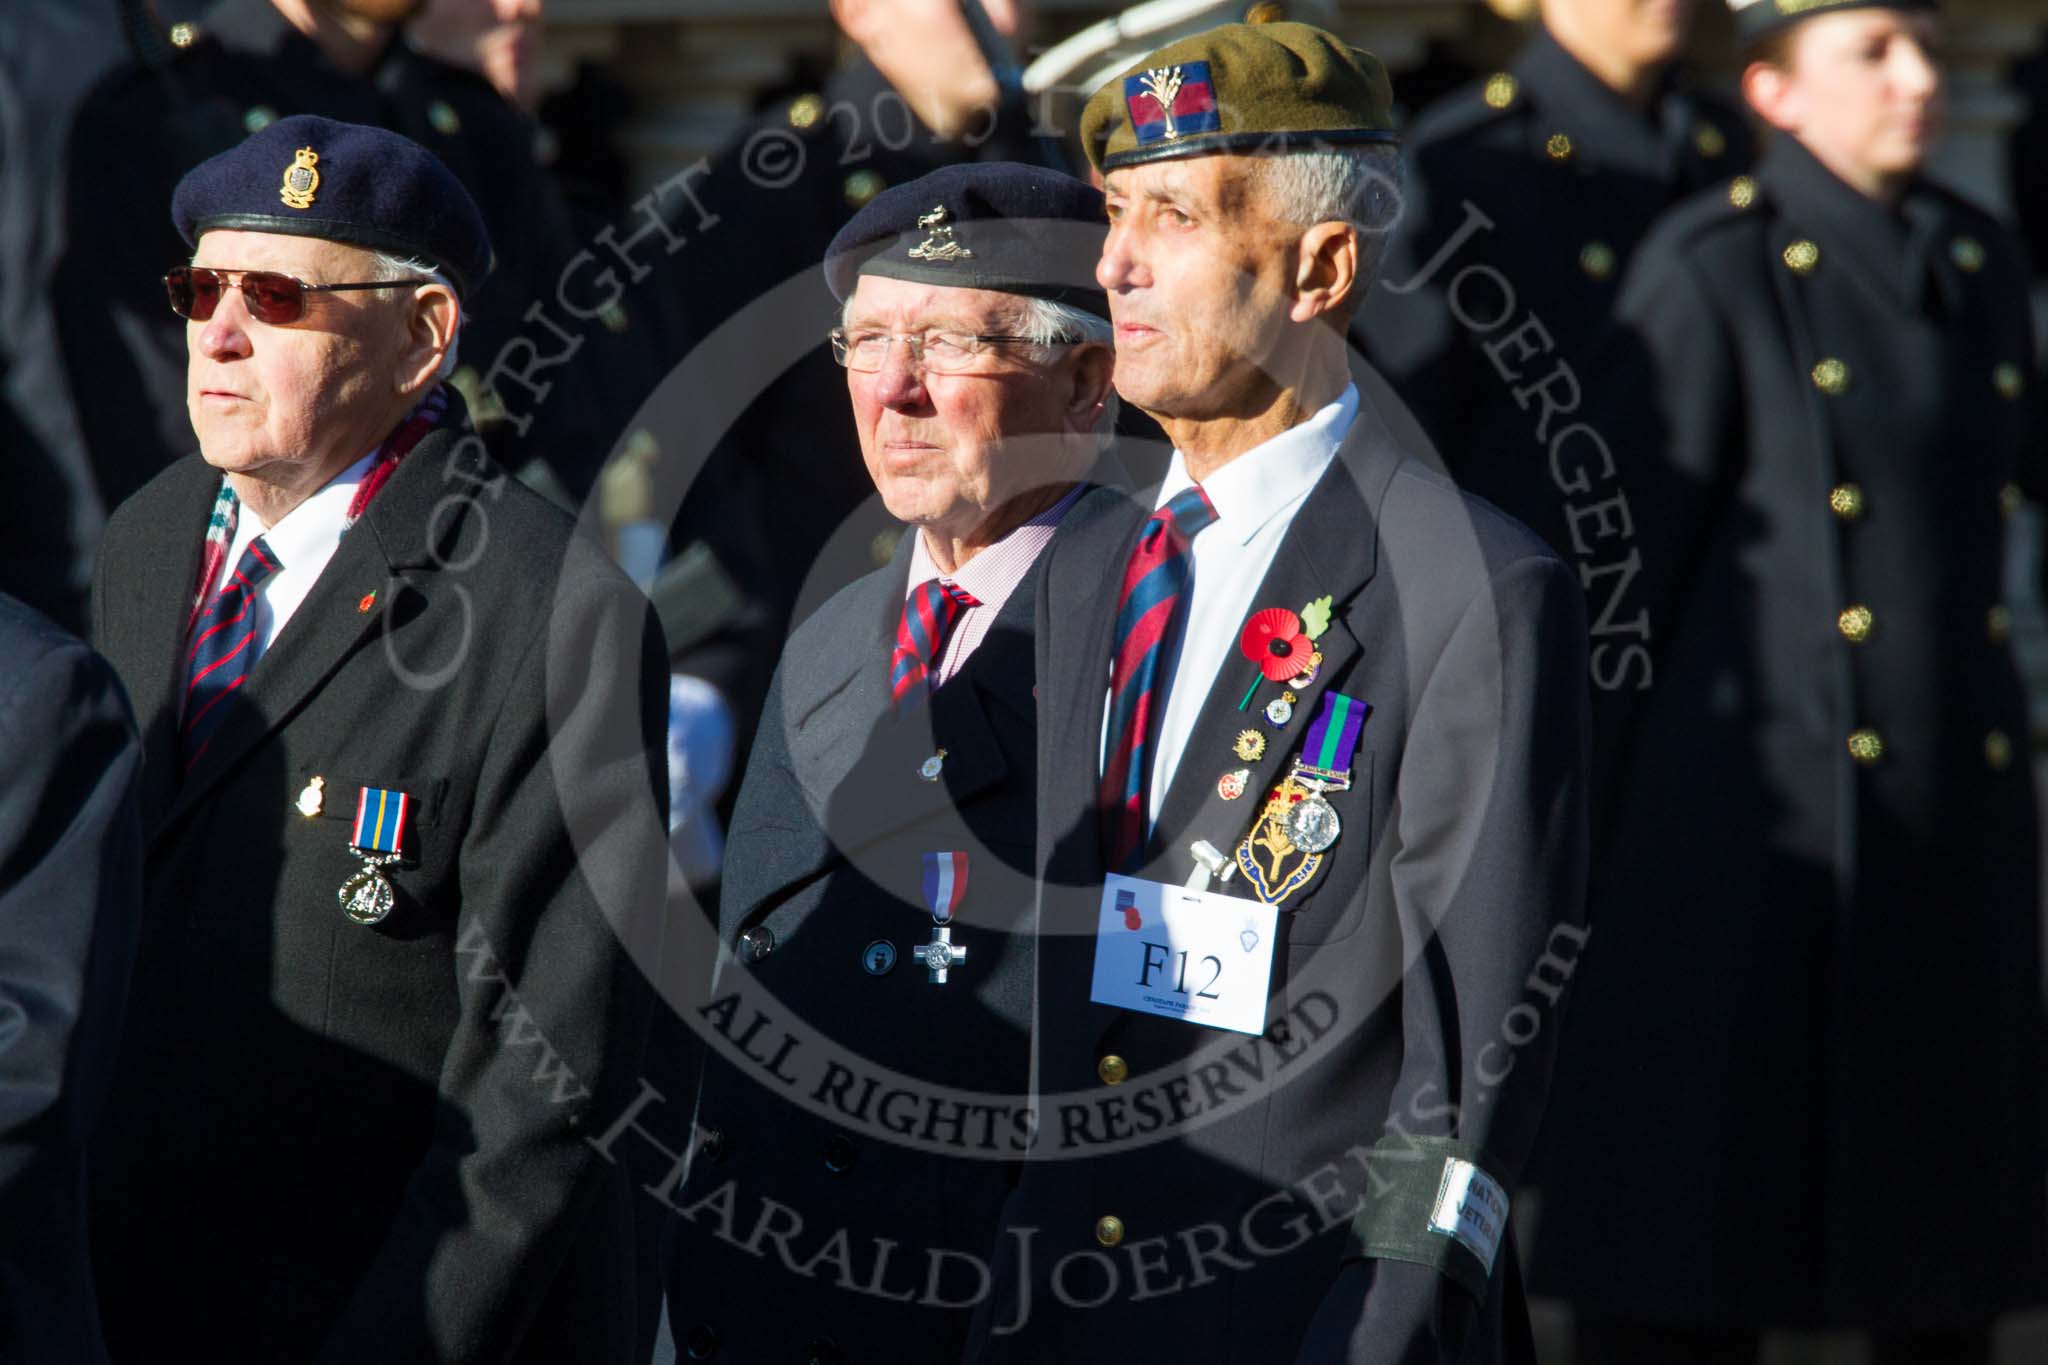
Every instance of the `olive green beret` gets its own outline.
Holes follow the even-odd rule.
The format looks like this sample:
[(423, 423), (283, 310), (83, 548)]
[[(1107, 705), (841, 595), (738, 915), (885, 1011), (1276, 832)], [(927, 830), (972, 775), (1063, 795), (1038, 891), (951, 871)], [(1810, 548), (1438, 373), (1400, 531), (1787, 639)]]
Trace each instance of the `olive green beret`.
[(1092, 163), (1103, 172), (1150, 161), (1229, 151), (1274, 151), (1353, 143), (1395, 141), (1389, 81), (1378, 59), (1322, 30), (1299, 22), (1227, 24), (1164, 46), (1096, 92), (1083, 110), (1080, 136)]
[(1738, 44), (1745, 47), (1808, 17), (1837, 11), (1864, 8), (1891, 8), (1905, 10), (1939, 11), (1939, 0), (1728, 0), (1733, 13)]

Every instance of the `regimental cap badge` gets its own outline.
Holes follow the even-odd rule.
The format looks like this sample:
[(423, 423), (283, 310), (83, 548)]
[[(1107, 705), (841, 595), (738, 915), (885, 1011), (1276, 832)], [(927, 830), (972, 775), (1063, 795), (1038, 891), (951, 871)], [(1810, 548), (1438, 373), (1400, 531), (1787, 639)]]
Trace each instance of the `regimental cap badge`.
[(1208, 62), (1193, 61), (1171, 66), (1151, 68), (1124, 78), (1124, 93), (1130, 121), (1139, 146), (1174, 140), (1186, 134), (1221, 131), (1221, 122)]
[(301, 210), (311, 208), (321, 177), (315, 167), (320, 157), (309, 146), (296, 150), (294, 163), (284, 171), (279, 197), (286, 206)]
[(956, 240), (954, 230), (947, 222), (950, 213), (944, 205), (939, 205), (917, 218), (917, 227), (928, 234), (924, 241), (908, 249), (909, 259), (937, 262), (946, 262), (973, 258), (973, 251)]

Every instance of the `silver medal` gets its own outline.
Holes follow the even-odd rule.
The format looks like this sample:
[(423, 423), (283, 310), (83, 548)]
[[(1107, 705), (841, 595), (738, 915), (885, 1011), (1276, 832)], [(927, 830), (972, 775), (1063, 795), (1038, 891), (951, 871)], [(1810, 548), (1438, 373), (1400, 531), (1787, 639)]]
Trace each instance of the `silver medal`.
[(364, 866), (344, 883), (337, 894), (346, 917), (359, 925), (374, 925), (388, 917), (395, 905), (395, 891), (378, 862), (366, 861)]
[(1285, 820), (1285, 827), (1288, 839), (1297, 849), (1310, 854), (1318, 854), (1330, 848), (1337, 840), (1341, 832), (1341, 823), (1335, 809), (1320, 792), (1312, 792), (1289, 810)]

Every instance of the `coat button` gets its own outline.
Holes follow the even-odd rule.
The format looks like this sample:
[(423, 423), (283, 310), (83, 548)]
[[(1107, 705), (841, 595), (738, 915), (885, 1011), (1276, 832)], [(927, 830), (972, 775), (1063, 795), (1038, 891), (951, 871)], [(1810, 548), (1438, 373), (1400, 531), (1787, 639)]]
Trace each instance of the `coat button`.
[(1725, 134), (1716, 126), (1710, 123), (1702, 122), (1696, 126), (1693, 140), (1695, 147), (1701, 155), (1711, 159), (1721, 157), (1727, 151), (1727, 142)]
[(1988, 609), (1986, 615), (1986, 629), (1987, 639), (1994, 644), (2004, 644), (2009, 638), (2012, 621), (2011, 609), (2003, 604), (1996, 604)]
[(1849, 385), (1850, 373), (1848, 366), (1838, 358), (1828, 357), (1818, 362), (1811, 371), (1812, 382), (1824, 395), (1839, 396), (1846, 391)]
[(1820, 261), (1820, 250), (1812, 240), (1802, 238), (1794, 241), (1785, 248), (1782, 254), (1783, 263), (1794, 273), (1803, 276), (1811, 274)]
[(1986, 736), (1984, 742), (1984, 754), (1987, 765), (1994, 771), (2004, 771), (2010, 766), (2013, 756), (2011, 741), (2006, 733), (2000, 729), (1993, 729)]
[(851, 1170), (856, 1163), (857, 1152), (852, 1142), (842, 1135), (835, 1135), (826, 1142), (823, 1149), (823, 1160), (828, 1171), (835, 1174), (843, 1174)]
[(1495, 109), (1505, 109), (1513, 103), (1518, 90), (1518, 82), (1514, 76), (1505, 72), (1497, 72), (1489, 77), (1485, 83), (1483, 97), (1485, 103)]
[(2024, 376), (2019, 366), (2010, 362), (2003, 362), (1994, 367), (1992, 378), (1994, 387), (2000, 396), (2008, 400), (2017, 400), (2024, 391)]
[(848, 176), (842, 186), (843, 195), (848, 205), (857, 209), (863, 207), (888, 187), (885, 178), (873, 170), (860, 170)]
[(1860, 644), (1867, 640), (1874, 625), (1874, 616), (1868, 607), (1858, 604), (1842, 610), (1838, 616), (1838, 629), (1842, 636), (1851, 643)]
[(1121, 1220), (1112, 1214), (1099, 1219), (1095, 1227), (1095, 1236), (1098, 1243), (1105, 1247), (1114, 1247), (1120, 1244), (1125, 1234), (1125, 1228)]
[(712, 1359), (716, 1354), (719, 1343), (718, 1333), (709, 1326), (700, 1324), (689, 1332), (685, 1342), (685, 1355), (687, 1359), (695, 1361), (704, 1361)]
[(1961, 236), (1953, 240), (1950, 246), (1950, 257), (1957, 267), (1967, 273), (1974, 273), (1981, 269), (1986, 259), (1985, 247), (1973, 237)]
[(1853, 759), (1864, 766), (1872, 766), (1882, 759), (1884, 752), (1884, 743), (1875, 728), (1863, 727), (1852, 732), (1847, 739), (1847, 748)]
[(1755, 203), (1757, 185), (1753, 178), (1744, 175), (1735, 177), (1730, 183), (1728, 194), (1730, 204), (1739, 209), (1748, 209)]
[(803, 95), (792, 101), (787, 110), (787, 118), (790, 125), (800, 130), (806, 130), (816, 125), (826, 112), (826, 102), (820, 95), (812, 93)]
[(168, 34), (169, 40), (173, 46), (180, 49), (189, 48), (199, 37), (199, 27), (192, 22), (179, 22), (172, 25)]
[(1113, 1086), (1121, 1083), (1128, 1077), (1129, 1069), (1126, 1060), (1119, 1055), (1110, 1054), (1103, 1057), (1098, 1064), (1098, 1075), (1104, 1084)]
[(1573, 142), (1567, 134), (1559, 132), (1550, 135), (1545, 144), (1546, 153), (1553, 161), (1562, 162), (1569, 160), (1573, 153)]
[(765, 926), (758, 926), (745, 932), (738, 939), (739, 954), (743, 962), (758, 962), (770, 954), (775, 949), (775, 937), (772, 931)]
[(1858, 484), (1846, 483), (1834, 487), (1829, 494), (1829, 507), (1839, 519), (1845, 522), (1853, 522), (1861, 518), (1865, 509), (1865, 500), (1863, 491)]
[(727, 1144), (725, 1136), (720, 1129), (707, 1127), (699, 1130), (698, 1156), (713, 1165), (722, 1162), (727, 1153)]
[(1579, 256), (1579, 263), (1583, 272), (1589, 277), (1598, 280), (1604, 280), (1612, 276), (1619, 260), (1613, 248), (1604, 242), (1594, 241), (1585, 245)]

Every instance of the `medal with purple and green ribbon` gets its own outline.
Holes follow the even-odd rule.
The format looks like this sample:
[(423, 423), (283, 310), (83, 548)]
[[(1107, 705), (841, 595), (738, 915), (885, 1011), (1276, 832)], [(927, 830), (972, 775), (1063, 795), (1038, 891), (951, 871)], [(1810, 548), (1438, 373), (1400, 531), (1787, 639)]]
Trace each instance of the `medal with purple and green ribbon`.
[(1295, 760), (1292, 779), (1310, 790), (1308, 795), (1294, 805), (1285, 819), (1288, 840), (1302, 852), (1318, 854), (1333, 846), (1341, 832), (1341, 820), (1323, 794), (1328, 791), (1348, 789), (1351, 784), (1351, 765), (1364, 723), (1372, 708), (1369, 704), (1336, 692), (1324, 693), (1318, 715), (1305, 736), (1303, 748)]

